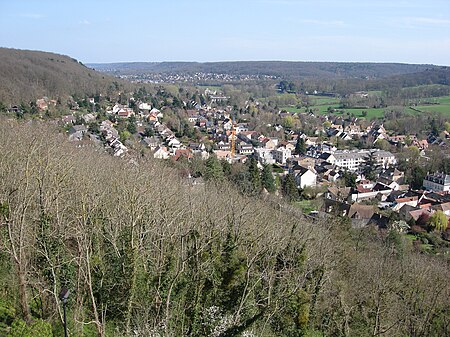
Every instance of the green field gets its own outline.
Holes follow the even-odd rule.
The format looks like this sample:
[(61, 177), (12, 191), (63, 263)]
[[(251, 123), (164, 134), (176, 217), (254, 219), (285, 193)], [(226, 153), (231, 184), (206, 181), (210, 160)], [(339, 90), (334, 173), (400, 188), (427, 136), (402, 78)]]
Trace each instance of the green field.
[(415, 106), (414, 108), (423, 112), (435, 112), (444, 114), (446, 116), (450, 116), (450, 104), (446, 104), (448, 105), (431, 105)]
[[(340, 100), (338, 98), (310, 96), (311, 102), (313, 105), (306, 109), (305, 107), (299, 108), (292, 106), (285, 106), (281, 107), (281, 110), (285, 110), (293, 113), (303, 113), (312, 110), (315, 115), (324, 115), (331, 114), (340, 115), (349, 113), (354, 115), (359, 118), (365, 118), (369, 119), (376, 118), (382, 118), (384, 115), (384, 111), (389, 108), (371, 108), (367, 109), (353, 108), (340, 109), (339, 104)], [(405, 113), (414, 114), (422, 112), (440, 113), (450, 118), (450, 96), (442, 96), (444, 97), (426, 98), (414, 101), (419, 103), (419, 105), (411, 107), (420, 111), (415, 111), (405, 106)], [(332, 108), (338, 110), (337, 112), (331, 113), (327, 109)], [(421, 105), (420, 102), (435, 103), (433, 104), (426, 104)], [(363, 117), (362, 112), (367, 111), (366, 117)], [(369, 93), (375, 95), (379, 92), (374, 91)]]
[[(421, 111), (422, 112), (431, 112), (440, 113), (448, 117), (450, 117), (450, 96), (443, 96), (441, 97), (425, 98), (415, 101), (419, 103), (416, 107), (415, 105), (414, 108)], [(422, 103), (426, 103), (424, 102), (431, 103), (435, 103), (433, 104), (419, 104)]]
[(339, 98), (331, 97), (321, 97), (313, 96), (309, 95), (308, 97), (311, 104), (311, 105), (315, 106), (322, 105), (334, 105), (339, 104), (340, 100)]

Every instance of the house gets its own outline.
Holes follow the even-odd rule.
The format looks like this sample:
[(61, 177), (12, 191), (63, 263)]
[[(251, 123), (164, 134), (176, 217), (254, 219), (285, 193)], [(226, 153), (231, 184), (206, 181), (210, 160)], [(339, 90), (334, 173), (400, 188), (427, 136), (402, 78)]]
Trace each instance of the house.
[(145, 145), (145, 146), (150, 148), (152, 151), (156, 149), (159, 145), (160, 143), (159, 139), (153, 136), (154, 137), (146, 137), (141, 140), (141, 144)]
[(343, 216), (350, 218), (352, 227), (355, 228), (361, 228), (371, 223), (380, 222), (381, 218), (379, 215), (375, 216), (375, 208), (371, 205), (364, 205), (356, 203), (352, 204), (345, 202), (338, 201), (329, 199), (325, 199), (324, 208), (327, 213), (332, 213), (336, 215)]
[(189, 149), (177, 149), (175, 152), (174, 156), (172, 156), (172, 160), (177, 161), (181, 159), (182, 158), (189, 160), (192, 159), (193, 155), (192, 151)]
[(253, 145), (252, 144), (248, 144), (244, 142), (240, 142), (237, 146), (237, 150), (238, 154), (243, 155), (249, 155), (253, 153), (254, 151)]
[(323, 179), (328, 181), (331, 182), (335, 182), (339, 179), (340, 175), (338, 171), (331, 169), (327, 169), (323, 174)]
[(275, 162), (275, 160), (273, 156), (272, 151), (271, 149), (261, 148), (257, 148), (253, 151), (255, 151), (255, 155), (257, 160), (262, 164), (274, 164)]
[(119, 109), (117, 113), (118, 116), (124, 118), (128, 118), (134, 115), (134, 113), (133, 109), (126, 107), (122, 107), (124, 108)]
[(157, 159), (167, 159), (170, 157), (170, 153), (168, 152), (166, 147), (159, 145), (155, 150), (153, 157)]
[(400, 171), (396, 168), (390, 168), (384, 171), (380, 174), (380, 178), (383, 178), (387, 180), (393, 181), (399, 184), (402, 184), (404, 180), (404, 172)]
[(425, 139), (423, 140), (417, 140), (413, 142), (413, 145), (417, 146), (420, 150), (427, 150), (429, 146), (429, 144), (427, 140)]
[(376, 150), (358, 150), (354, 151), (337, 151), (332, 154), (324, 153), (319, 157), (325, 160), (330, 163), (353, 172), (359, 169), (366, 162), (372, 155), (377, 164), (384, 168), (388, 168), (396, 163), (396, 159), (394, 155), (388, 151)]
[(118, 114), (118, 113), (121, 109), (125, 108), (125, 106), (120, 104), (115, 104), (112, 109), (112, 113), (117, 114)]
[(275, 148), (278, 144), (278, 140), (277, 138), (273, 138), (261, 137), (258, 139), (260, 143), (261, 143), (264, 148), (269, 149), (275, 149)]
[(279, 147), (279, 148), (273, 151), (273, 157), (275, 160), (277, 162), (283, 165), (286, 164), (288, 158), (289, 159), (291, 156), (291, 150), (288, 149), (284, 147)]
[(222, 141), (221, 141), (216, 145), (218, 150), (224, 151), (228, 151), (232, 149), (231, 148), (230, 143), (226, 143)]
[(79, 141), (83, 139), (83, 137), (87, 132), (88, 131), (86, 126), (84, 125), (73, 125), (69, 130), (69, 141)]
[(349, 187), (341, 187), (343, 188), (335, 187), (329, 187), (326, 193), (325, 194), (325, 198), (330, 200), (337, 201), (343, 201), (349, 199), (350, 196), (351, 198), (351, 188)]
[(450, 202), (445, 202), (447, 203), (443, 203), (433, 206), (432, 205), (432, 209), (437, 210), (435, 211), (439, 210), (442, 211), (448, 218), (450, 215)]
[(168, 142), (167, 146), (173, 149), (179, 149), (181, 146), (181, 142), (176, 138), (171, 138)]
[(290, 142), (284, 141), (283, 142), (279, 142), (279, 145), (285, 147), (285, 148), (290, 150), (292, 153), (295, 149), (295, 142), (294, 144)]
[(310, 169), (302, 166), (295, 166), (292, 170), (295, 176), (296, 183), (299, 188), (311, 187), (316, 185), (317, 178), (317, 174)]
[(115, 139), (111, 139), (109, 144), (111, 148), (113, 151), (113, 155), (119, 157), (119, 156), (123, 156), (128, 149), (127, 149), (125, 145), (123, 145), (117, 138)]
[(163, 118), (163, 113), (159, 110), (155, 108), (153, 108), (150, 110), (150, 114), (154, 115), (158, 118)]
[(236, 133), (247, 132), (248, 130), (248, 124), (246, 123), (239, 123), (236, 128)]
[(149, 113), (152, 108), (150, 104), (148, 103), (143, 102), (139, 104), (138, 107), (141, 113), (141, 114), (145, 115), (149, 114)]
[(450, 175), (449, 175), (442, 173), (437, 172), (435, 173), (426, 175), (424, 179), (423, 180), (423, 187), (428, 190), (435, 191), (450, 191)]
[(213, 151), (217, 158), (217, 159), (222, 160), (226, 160), (226, 161), (231, 163), (232, 162), (232, 158), (231, 151), (227, 150), (215, 150)]
[(391, 208), (395, 211), (401, 210), (400, 209), (405, 205), (411, 206), (413, 207), (417, 207), (419, 200), (418, 196), (410, 196), (412, 197), (407, 197), (399, 198), (395, 199), (395, 203), (394, 207)]
[(351, 223), (353, 228), (360, 228), (365, 226), (369, 224), (371, 220), (375, 213), (374, 207), (371, 205), (363, 205), (355, 203), (348, 208), (347, 212), (343, 214), (351, 219)]
[(202, 143), (198, 143), (190, 142), (188, 146), (193, 152), (201, 152), (205, 150), (206, 148), (204, 144)]

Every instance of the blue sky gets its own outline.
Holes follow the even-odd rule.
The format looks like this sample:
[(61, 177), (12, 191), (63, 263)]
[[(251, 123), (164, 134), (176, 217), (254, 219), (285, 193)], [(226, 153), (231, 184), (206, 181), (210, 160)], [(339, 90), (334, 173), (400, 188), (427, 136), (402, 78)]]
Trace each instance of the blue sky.
[(241, 60), (270, 60), (382, 62), (396, 62), (450, 65), (450, 0), (307, 0), (186, 0), (130, 0), (126, 1), (104, 0), (0, 0), (0, 46), (14, 48), (50, 51), (69, 55), (85, 63), (132, 61), (218, 61)]

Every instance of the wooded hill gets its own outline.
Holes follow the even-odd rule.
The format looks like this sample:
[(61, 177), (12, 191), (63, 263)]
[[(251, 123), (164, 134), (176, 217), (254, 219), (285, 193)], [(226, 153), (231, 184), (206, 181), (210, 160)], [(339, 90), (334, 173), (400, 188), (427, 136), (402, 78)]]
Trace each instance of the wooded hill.
[(80, 95), (92, 95), (106, 92), (110, 86), (116, 87), (114, 81), (120, 86), (129, 86), (129, 84), (104, 74), (99, 73), (85, 66), (76, 60), (67, 56), (46, 52), (0, 48), (0, 101), (6, 104), (20, 104), (21, 101), (26, 102), (43, 96), (47, 96), (52, 98), (63, 97), (75, 94)]
[(396, 75), (415, 73), (436, 68), (438, 66), (430, 65), (391, 63), (355, 63), (333, 62), (300, 62), (278, 61), (242, 61), (240, 62), (208, 62), (204, 63), (192, 62), (142, 62), (120, 63), (98, 64), (88, 64), (88, 66), (100, 71), (105, 71), (119, 75), (132, 75), (150, 73), (188, 73), (190, 74), (199, 72), (208, 73), (216, 73), (236, 75), (264, 75), (275, 76), (288, 79), (314, 78), (325, 79), (362, 78), (381, 78)]
[(449, 269), (444, 257), (423, 255), (415, 252), (411, 243), (394, 231), (382, 233), (368, 228), (353, 230), (345, 218), (313, 222), (280, 200), (273, 202), (242, 196), (230, 186), (217, 181), (204, 186), (191, 186), (163, 163), (139, 158), (129, 162), (88, 148), (77, 148), (65, 141), (66, 135), (57, 135), (56, 130), (37, 122), (20, 123), (16, 121), (0, 120), (0, 238), (0, 336), (62, 336), (62, 309), (58, 296), (61, 288), (69, 287), (68, 316), (70, 336), (386, 336), (447, 336), (449, 323)]

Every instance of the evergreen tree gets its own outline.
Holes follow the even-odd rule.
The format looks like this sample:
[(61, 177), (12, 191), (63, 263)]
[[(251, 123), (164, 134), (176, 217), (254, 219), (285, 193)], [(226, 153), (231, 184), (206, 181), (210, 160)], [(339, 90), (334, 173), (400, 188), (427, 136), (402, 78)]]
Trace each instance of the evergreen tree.
[(297, 140), (294, 152), (295, 155), (304, 154), (306, 153), (306, 145), (304, 139), (300, 137), (298, 137)]
[(262, 185), (269, 193), (274, 193), (276, 190), (275, 181), (272, 172), (271, 166), (269, 165), (264, 165), (261, 177)]
[(342, 177), (344, 181), (346, 187), (351, 187), (355, 188), (356, 186), (356, 175), (353, 173), (346, 171), (342, 174)]
[(363, 173), (366, 179), (370, 180), (372, 181), (376, 179), (377, 173), (376, 171), (380, 168), (373, 153), (371, 152), (368, 156), (363, 167)]
[(285, 177), (283, 184), (283, 194), (287, 199), (291, 201), (295, 201), (299, 199), (299, 190), (298, 190), (294, 175), (292, 174), (287, 174)]
[(137, 132), (136, 121), (136, 117), (132, 116), (128, 119), (127, 128), (127, 129), (131, 134), (135, 134)]
[(262, 187), (260, 174), (259, 169), (257, 165), (258, 161), (254, 158), (250, 159), (249, 169), (250, 181), (251, 181), (253, 193), (258, 193), (261, 191)]
[(225, 160), (221, 160), (222, 169), (226, 177), (231, 177), (232, 173), (232, 166), (229, 162)]
[(206, 167), (205, 172), (205, 179), (210, 180), (222, 180), (224, 176), (224, 175), (221, 163), (219, 161), (216, 156), (212, 155), (207, 159), (207, 160), (205, 164)]

